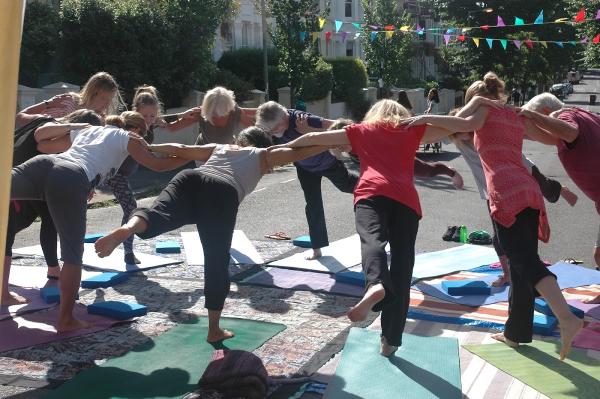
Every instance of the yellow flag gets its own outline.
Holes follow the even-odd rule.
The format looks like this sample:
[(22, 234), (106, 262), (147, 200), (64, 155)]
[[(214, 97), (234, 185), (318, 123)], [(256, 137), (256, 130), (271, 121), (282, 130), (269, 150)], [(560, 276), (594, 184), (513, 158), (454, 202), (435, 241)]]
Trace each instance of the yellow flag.
[[(0, 81), (0, 247), (5, 248), (10, 192), (11, 174), (13, 152), (13, 137), (14, 133), (17, 95), (17, 85), (19, 65), (19, 60), (25, 0), (0, 0), (0, 25), (2, 29), (2, 35), (0, 39)], [(0, 262), (0, 282), (4, 277), (4, 262)], [(0, 285), (0, 298), (3, 294), (1, 283)]]
[(317, 40), (319, 37), (319, 32), (312, 32), (311, 34), (313, 42)]
[(406, 32), (410, 29), (410, 26), (403, 26), (399, 29), (401, 30), (399, 31)]
[(322, 29), (326, 21), (326, 19), (321, 17), (318, 18), (319, 22), (319, 28)]
[(546, 48), (548, 47), (546, 41), (541, 41), (540, 44)]
[(480, 39), (478, 38), (472, 38), (474, 43), (475, 43), (476, 47), (479, 47), (480, 41)]
[(560, 23), (564, 22), (567, 22), (568, 20), (568, 18), (560, 18), (554, 21)]
[(394, 31), (386, 31), (386, 37), (387, 39), (391, 39), (394, 33)]

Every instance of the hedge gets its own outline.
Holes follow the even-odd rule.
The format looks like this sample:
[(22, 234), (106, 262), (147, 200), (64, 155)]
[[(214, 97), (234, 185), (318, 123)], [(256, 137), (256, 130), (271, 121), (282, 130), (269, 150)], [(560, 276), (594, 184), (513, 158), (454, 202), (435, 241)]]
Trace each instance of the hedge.
[(349, 57), (339, 57), (335, 58), (330, 58), (325, 60), (332, 66), (333, 78), (332, 102), (346, 102), (352, 113), (354, 118), (361, 119), (368, 107), (362, 89), (368, 86), (368, 76), (367, 69), (363, 61), (357, 58)]
[(304, 101), (314, 101), (319, 100), (327, 96), (328, 92), (332, 90), (333, 86), (333, 71), (332, 66), (321, 58), (319, 58), (315, 67), (308, 76), (305, 76), (298, 94), (298, 98)]

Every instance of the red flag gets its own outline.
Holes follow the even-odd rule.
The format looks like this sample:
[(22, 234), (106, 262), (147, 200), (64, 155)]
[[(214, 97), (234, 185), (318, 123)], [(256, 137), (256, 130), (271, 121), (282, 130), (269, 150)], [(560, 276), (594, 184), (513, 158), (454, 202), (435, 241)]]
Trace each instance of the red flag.
[(384, 27), (386, 31), (393, 31), (395, 28), (395, 26), (393, 25), (387, 25)]
[(457, 36), (457, 39), (460, 41), (465, 41), (465, 35), (461, 35)]
[(596, 44), (600, 43), (600, 34), (596, 35), (593, 39), (592, 42)]
[(479, 27), (484, 30), (488, 30), (489, 29), (489, 25), (484, 25)]
[(582, 22), (586, 19), (585, 10), (586, 9), (581, 9), (576, 16), (574, 20), (576, 21), (574, 22)]
[(532, 49), (533, 47), (533, 43), (530, 39), (526, 39), (528, 40), (525, 40), (525, 44), (526, 44), (528, 48)]
[(326, 42), (329, 42), (331, 39), (332, 32), (330, 31), (326, 31), (325, 34)]

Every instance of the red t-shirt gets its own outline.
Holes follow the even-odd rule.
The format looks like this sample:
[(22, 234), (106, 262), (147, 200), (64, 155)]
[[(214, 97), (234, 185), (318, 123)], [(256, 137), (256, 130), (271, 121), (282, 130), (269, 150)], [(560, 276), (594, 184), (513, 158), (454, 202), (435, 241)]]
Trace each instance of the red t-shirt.
[(354, 190), (354, 202), (375, 196), (384, 196), (397, 201), (411, 208), (421, 217), (422, 213), (418, 194), (414, 185), (414, 163), (415, 155), (424, 134), (425, 125), (408, 128), (374, 124), (355, 124), (345, 128), (347, 136), (351, 144), (353, 152), (357, 154), (360, 160), (360, 175), (359, 180)]
[(560, 160), (568, 175), (583, 192), (593, 201), (599, 214), (600, 214), (600, 117), (587, 111), (580, 109), (572, 109), (559, 114), (558, 119), (565, 121), (578, 128), (579, 133), (577, 138), (571, 143), (560, 141), (558, 145), (558, 155)]

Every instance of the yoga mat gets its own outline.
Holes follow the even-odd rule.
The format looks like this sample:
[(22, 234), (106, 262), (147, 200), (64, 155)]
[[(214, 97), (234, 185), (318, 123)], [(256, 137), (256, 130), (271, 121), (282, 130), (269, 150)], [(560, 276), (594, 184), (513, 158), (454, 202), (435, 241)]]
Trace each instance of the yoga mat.
[[(242, 230), (235, 230), (232, 239), (232, 244), (230, 249), (231, 263), (236, 264), (265, 264), (264, 260), (252, 243)], [(188, 265), (204, 265), (204, 254), (201, 242), (197, 232), (182, 232), (181, 235), (187, 261)]]
[(57, 333), (54, 326), (58, 319), (58, 307), (54, 307), (48, 310), (29, 313), (9, 319), (0, 321), (0, 352), (51, 342), (88, 334), (104, 330), (119, 322), (103, 317), (88, 314), (85, 306), (76, 303), (74, 310), (75, 317), (79, 319), (93, 324), (93, 328), (61, 333)]
[(536, 340), (532, 343), (523, 345), (515, 349), (510, 348), (503, 343), (483, 345), (464, 345), (463, 347), (501, 370), (553, 399), (563, 398), (596, 399), (600, 390), (600, 378), (599, 380), (600, 361), (587, 356), (584, 351), (575, 348), (563, 362), (559, 360), (560, 341), (549, 342)]
[[(34, 288), (41, 288), (50, 285), (56, 285), (59, 283), (55, 280), (49, 280), (46, 275), (47, 271), (47, 267), (27, 266), (19, 266), (11, 265), (11, 272), (9, 278), (9, 284), (15, 286)], [(99, 275), (102, 272), (82, 270), (82, 280)]]
[[(237, 284), (245, 284), (296, 290), (301, 291), (309, 291), (360, 297), (365, 293), (363, 288), (352, 284), (336, 282), (334, 275), (323, 273), (280, 268), (269, 268), (248, 277)], [(361, 266), (354, 266), (348, 270), (361, 270)]]
[[(416, 284), (417, 288), (427, 294), (451, 302), (458, 303), (470, 306), (477, 306), (499, 302), (508, 301), (508, 287), (492, 287), (492, 296), (481, 295), (451, 296), (444, 292), (440, 282), (421, 282)], [(555, 274), (560, 288), (562, 289), (600, 283), (600, 272), (590, 269), (574, 265), (563, 263), (556, 263), (548, 269)], [(495, 275), (481, 275), (477, 278), (490, 283), (498, 277)]]
[(600, 320), (600, 304), (590, 304), (584, 303), (579, 300), (566, 300), (570, 305), (575, 307), (584, 311), (585, 315), (596, 319)]
[(333, 242), (327, 247), (321, 249), (323, 257), (313, 260), (307, 260), (304, 258), (312, 253), (312, 249), (299, 253), (293, 255), (289, 257), (270, 263), (269, 266), (306, 270), (315, 272), (336, 273), (361, 263), (361, 257), (360, 238), (356, 233), (355, 235)]
[(417, 280), (445, 275), (459, 271), (467, 270), (484, 265), (488, 265), (499, 261), (494, 249), (477, 245), (465, 244), (464, 245), (455, 247), (440, 251), (420, 254), (415, 257), (415, 265), (413, 271), (413, 280)]
[(365, 398), (394, 399), (401, 397), (407, 399), (446, 398), (444, 399), (462, 398), (458, 341), (454, 338), (423, 337), (407, 334), (403, 334), (403, 346), (389, 359), (379, 355), (380, 339), (380, 332), (352, 327), (343, 350), (341, 360), (333, 377), (327, 388), (324, 398), (331, 399)]
[[(205, 341), (207, 332), (207, 318), (200, 318), (185, 324), (180, 324), (164, 334), (153, 338), (120, 357), (109, 360), (101, 365), (84, 371), (71, 380), (49, 394), (46, 398), (84, 398), (88, 399), (129, 398), (178, 398), (197, 388), (197, 383), (209, 362), (215, 348)], [(224, 347), (252, 351), (261, 346), (264, 342), (285, 329), (285, 325), (241, 319), (223, 318), (220, 323), (221, 327), (235, 332), (236, 336), (223, 342)]]
[[(126, 264), (124, 261), (124, 252), (120, 249), (115, 249), (111, 255), (105, 258), (99, 258), (96, 254), (93, 243), (86, 243), (84, 246), (83, 265), (96, 269), (105, 271), (128, 272), (134, 272), (159, 267), (181, 263), (182, 262), (172, 258), (164, 257), (137, 252), (136, 257), (142, 262), (139, 264)], [(26, 255), (43, 256), (42, 250), (40, 245), (37, 245), (13, 250), (15, 254)], [(60, 249), (58, 254), (60, 257)]]
[(42, 299), (39, 289), (27, 288), (14, 286), (10, 286), (9, 291), (17, 294), (27, 299), (28, 303), (20, 305), (0, 306), (0, 320), (35, 311), (49, 308), (54, 306), (57, 304), (48, 304)]
[[(587, 349), (591, 349), (596, 351), (600, 351), (600, 323), (589, 323), (575, 338), (573, 342), (573, 346), (578, 348)], [(600, 369), (597, 374), (600, 379)]]

